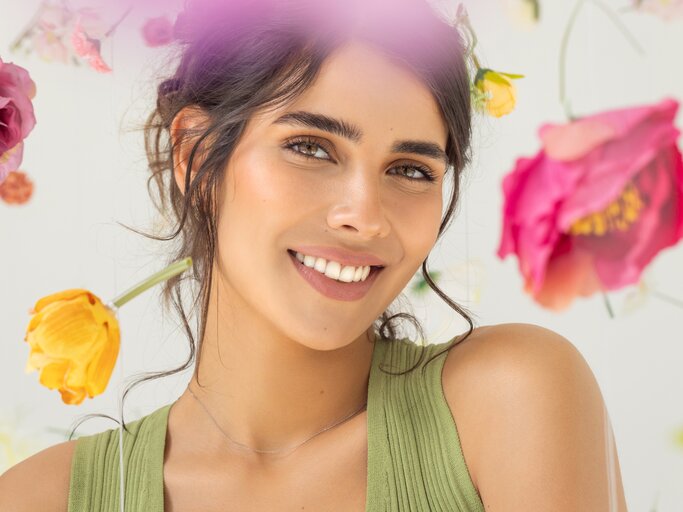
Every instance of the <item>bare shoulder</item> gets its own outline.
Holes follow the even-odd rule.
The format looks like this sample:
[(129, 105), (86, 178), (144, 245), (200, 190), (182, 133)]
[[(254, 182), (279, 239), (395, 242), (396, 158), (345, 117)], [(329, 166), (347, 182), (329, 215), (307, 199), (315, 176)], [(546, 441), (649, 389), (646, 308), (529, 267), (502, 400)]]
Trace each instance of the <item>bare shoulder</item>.
[(0, 509), (4, 512), (24, 512), (40, 510), (42, 512), (66, 512), (68, 507), (68, 497), (70, 478), (71, 463), (75, 446), (77, 440), (73, 440), (51, 446), (31, 456), (7, 470), (0, 477)]
[[(526, 323), (509, 323), (479, 327), (467, 338), (453, 347), (447, 355), (442, 375), (444, 394), (456, 422), (463, 454), (473, 482), (487, 509), (512, 511), (571, 510), (609, 510), (609, 499), (616, 500), (618, 512), (626, 511), (616, 448), (608, 433), (603, 397), (593, 373), (578, 349), (565, 337), (547, 328)], [(610, 499), (610, 488), (616, 492)]]

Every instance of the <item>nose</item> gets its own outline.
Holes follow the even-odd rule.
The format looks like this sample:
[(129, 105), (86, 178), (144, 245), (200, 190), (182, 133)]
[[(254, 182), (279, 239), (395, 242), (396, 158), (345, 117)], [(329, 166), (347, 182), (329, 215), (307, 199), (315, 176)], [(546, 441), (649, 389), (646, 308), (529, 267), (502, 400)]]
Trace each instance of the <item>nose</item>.
[(357, 232), (358, 236), (364, 239), (381, 238), (386, 237), (390, 230), (390, 224), (386, 216), (381, 196), (381, 184), (374, 172), (370, 172), (366, 169), (358, 169), (356, 173), (348, 172), (346, 180), (342, 180), (335, 195), (335, 202), (328, 212), (328, 225), (335, 230), (341, 229)]

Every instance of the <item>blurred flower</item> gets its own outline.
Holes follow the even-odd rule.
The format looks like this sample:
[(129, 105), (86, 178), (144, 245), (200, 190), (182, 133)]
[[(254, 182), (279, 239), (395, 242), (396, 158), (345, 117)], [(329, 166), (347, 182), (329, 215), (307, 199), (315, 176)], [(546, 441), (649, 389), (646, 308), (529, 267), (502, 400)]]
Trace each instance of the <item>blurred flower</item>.
[(36, 93), (36, 87), (26, 69), (12, 63), (4, 63), (0, 57), (0, 128), (0, 179), (1, 184), (9, 172), (17, 169), (22, 161), (23, 153), (23, 141), (35, 126), (36, 122), (32, 101)]
[(40, 370), (40, 383), (50, 389), (58, 389), (65, 404), (81, 404), (87, 394), (91, 398), (102, 393), (107, 386), (119, 352), (120, 338), (119, 326), (115, 314), (96, 296), (87, 290), (71, 289), (44, 297), (36, 303), (25, 337), (31, 348), (25, 372)]
[(154, 285), (183, 272), (192, 265), (192, 258), (186, 258), (170, 265), (139, 283), (105, 305), (96, 295), (86, 289), (71, 289), (49, 295), (38, 300), (34, 308), (30, 311), (31, 317), (24, 340), (30, 345), (29, 357), (25, 368), (26, 374), (39, 369), (39, 383), (50, 389), (58, 389), (65, 404), (74, 405), (82, 403), (86, 396), (92, 398), (104, 392), (109, 381), (118, 356), (120, 345), (120, 331), (116, 313), (120, 307)]
[(634, 0), (634, 7), (638, 10), (649, 12), (654, 14), (667, 21), (683, 16), (683, 0)]
[(536, 25), (540, 18), (540, 4), (538, 0), (503, 0), (507, 12), (510, 17), (518, 26), (526, 28), (532, 27)]
[(77, 55), (86, 59), (91, 67), (98, 72), (103, 73), (107, 73), (112, 71), (110, 67), (105, 63), (100, 54), (101, 43), (99, 39), (91, 38), (81, 26), (80, 17), (76, 22), (71, 37), (71, 42)]
[(643, 270), (660, 251), (677, 243), (683, 236), (683, 160), (676, 144), (679, 133), (673, 123), (679, 104), (674, 99), (666, 99), (656, 105), (613, 110), (582, 118), (564, 125), (543, 125), (539, 131), (544, 147), (535, 157), (518, 159), (514, 170), (505, 177), (503, 184), (505, 200), (502, 236), (498, 253), (500, 259), (515, 252), (525, 282), (524, 289), (542, 306), (557, 310), (566, 308), (577, 295), (589, 296), (598, 291), (619, 289), (627, 285), (637, 283)]
[(22, 49), (27, 53), (34, 51), (44, 60), (66, 63), (70, 61), (78, 65), (81, 59), (85, 60), (91, 68), (99, 72), (106, 73), (111, 71), (110, 67), (105, 63), (101, 55), (102, 42), (113, 35), (116, 28), (130, 12), (130, 7), (113, 25), (108, 26), (99, 10), (87, 7), (72, 10), (66, 3), (58, 4), (43, 1), (28, 26), (23, 30), (10, 47), (13, 52)]
[(501, 117), (509, 113), (514, 109), (516, 102), (516, 90), (514, 85), (511, 80), (516, 79), (523, 78), (523, 75), (504, 73), (485, 68), (479, 68), (475, 77), (474, 86), (481, 94), (475, 101), (475, 105), (479, 110), (483, 110), (495, 117)]
[(27, 203), (32, 195), (34, 186), (32, 182), (23, 171), (11, 171), (0, 185), (0, 199), (6, 203), (19, 205)]
[(172, 23), (164, 16), (148, 19), (142, 28), (143, 39), (148, 47), (156, 47), (169, 44), (174, 39), (174, 28)]

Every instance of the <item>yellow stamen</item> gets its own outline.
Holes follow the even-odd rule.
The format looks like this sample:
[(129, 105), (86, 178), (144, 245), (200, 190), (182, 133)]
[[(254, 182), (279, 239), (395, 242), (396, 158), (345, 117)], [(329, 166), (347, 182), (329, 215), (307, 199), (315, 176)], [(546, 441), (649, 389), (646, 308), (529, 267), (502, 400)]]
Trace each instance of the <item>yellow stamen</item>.
[(637, 221), (644, 206), (642, 199), (637, 188), (631, 183), (629, 183), (619, 197), (609, 204), (604, 210), (590, 214), (574, 222), (569, 229), (569, 234), (573, 236), (601, 236), (618, 231), (625, 232)]

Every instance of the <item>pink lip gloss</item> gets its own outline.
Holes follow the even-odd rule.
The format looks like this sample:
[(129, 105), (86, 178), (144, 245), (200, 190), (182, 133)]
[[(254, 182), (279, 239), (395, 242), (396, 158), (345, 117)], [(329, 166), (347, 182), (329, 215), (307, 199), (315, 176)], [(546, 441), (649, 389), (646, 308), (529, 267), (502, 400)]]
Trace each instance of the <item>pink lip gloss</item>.
[(330, 278), (312, 268), (308, 267), (298, 260), (293, 252), (287, 251), (290, 258), (301, 276), (315, 289), (320, 293), (328, 298), (345, 301), (350, 301), (357, 300), (365, 296), (368, 291), (383, 268), (376, 267), (372, 267), (365, 281), (353, 282), (347, 283)]

